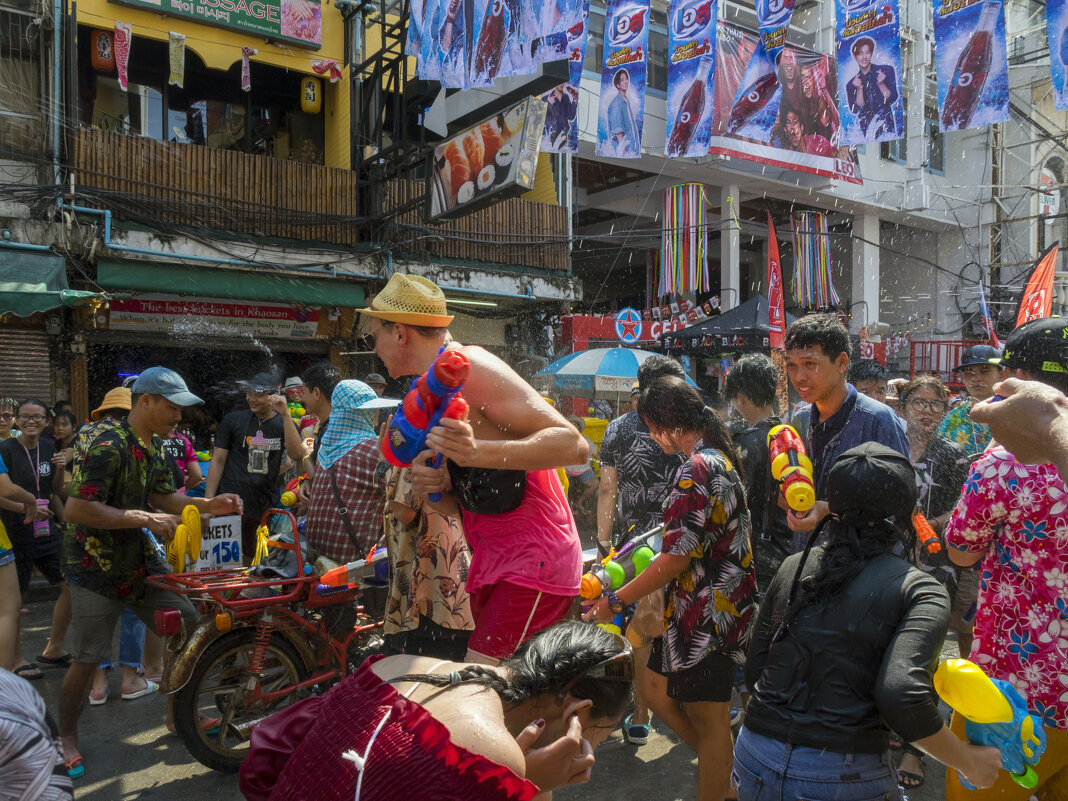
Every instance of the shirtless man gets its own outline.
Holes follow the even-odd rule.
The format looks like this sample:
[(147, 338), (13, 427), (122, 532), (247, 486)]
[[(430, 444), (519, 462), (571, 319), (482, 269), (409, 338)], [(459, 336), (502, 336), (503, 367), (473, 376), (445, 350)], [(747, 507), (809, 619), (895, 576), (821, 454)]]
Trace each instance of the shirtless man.
[[(499, 358), (477, 346), (462, 346), (451, 339), (444, 294), (429, 279), (396, 273), (365, 310), (365, 345), (380, 357), (392, 377), (425, 373), (443, 347), (459, 349), (471, 362), (471, 371), (462, 393), (471, 408), (468, 421), (445, 419), (427, 436), (427, 448), (413, 464), (413, 484), (420, 493), (444, 492), (437, 508), (446, 513), (462, 512), (465, 533), (473, 552), (467, 583), (476, 626), (466, 660), (493, 664), (510, 655), (521, 642), (565, 617), (578, 591), (582, 559), (577, 529), (555, 468), (587, 461), (589, 448), (581, 434)], [(427, 466), (437, 452), (447, 459), (439, 469)]]

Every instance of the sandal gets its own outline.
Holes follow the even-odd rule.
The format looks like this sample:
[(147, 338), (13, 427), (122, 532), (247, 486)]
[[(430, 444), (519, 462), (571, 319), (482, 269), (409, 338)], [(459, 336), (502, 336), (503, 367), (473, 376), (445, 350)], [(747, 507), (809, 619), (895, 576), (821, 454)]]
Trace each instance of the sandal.
[[(44, 674), (35, 663), (30, 662), (15, 668), (12, 672), (24, 679), (30, 681), (34, 681), (42, 679)], [(24, 675), (26, 674), (35, 671), (36, 675)]]
[[(914, 789), (923, 785), (925, 781), (925, 757), (919, 756), (919, 773), (898, 769), (898, 782), (901, 787), (905, 789)], [(913, 754), (910, 750), (906, 755)]]
[(73, 658), (72, 654), (66, 653), (64, 656), (56, 658), (50, 658), (43, 655), (43, 654), (36, 657), (36, 661), (45, 663), (46, 665), (67, 668), (71, 665)]
[(78, 779), (84, 776), (85, 771), (83, 758), (79, 756), (63, 764), (70, 779)]
[(97, 706), (105, 704), (109, 700), (111, 693), (110, 687), (108, 687), (103, 697), (99, 698), (95, 697), (90, 691), (88, 704), (90, 705)]
[(623, 722), (622, 729), (624, 738), (626, 742), (637, 745), (647, 744), (650, 728), (650, 724), (631, 724), (632, 715), (628, 715)]

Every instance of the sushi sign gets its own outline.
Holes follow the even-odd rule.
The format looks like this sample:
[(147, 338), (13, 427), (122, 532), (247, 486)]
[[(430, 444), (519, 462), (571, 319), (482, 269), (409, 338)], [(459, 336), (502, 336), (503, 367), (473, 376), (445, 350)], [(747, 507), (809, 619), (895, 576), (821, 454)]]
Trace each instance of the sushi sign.
[(528, 97), (517, 104), (456, 135), (435, 147), (428, 172), (428, 218), (443, 219), (462, 216), (494, 203), (503, 198), (520, 194), (533, 188), (540, 142), (545, 122), (547, 103), (537, 97)]
[(175, 16), (218, 27), (226, 28), (306, 48), (319, 49), (321, 45), (322, 15), (320, 0), (111, 0), (121, 4), (150, 11), (154, 13)]

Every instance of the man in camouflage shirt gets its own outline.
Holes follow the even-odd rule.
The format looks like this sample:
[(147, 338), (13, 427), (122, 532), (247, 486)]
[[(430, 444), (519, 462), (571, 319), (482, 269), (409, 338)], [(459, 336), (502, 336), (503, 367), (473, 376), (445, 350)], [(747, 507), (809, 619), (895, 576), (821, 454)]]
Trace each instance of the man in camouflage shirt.
[[(77, 743), (77, 721), (97, 666), (109, 653), (115, 626), (123, 608), (128, 607), (155, 631), (154, 611), (167, 608), (179, 609), (184, 620), (194, 623), (198, 615), (187, 598), (152, 587), (146, 581), (150, 564), (145, 551), (151, 547), (141, 529), (148, 529), (163, 541), (173, 537), (183, 506), (193, 504), (202, 513), (217, 515), (241, 512), (241, 500), (233, 495), (220, 495), (210, 500), (189, 498), (176, 492), (173, 475), (166, 462), (160, 437), (168, 434), (181, 418), (181, 407), (201, 403), (177, 373), (159, 366), (144, 371), (132, 387), (130, 416), (113, 429), (103, 432), (90, 446), (72, 487), (65, 514), (70, 525), (64, 538), (65, 575), (71, 587), (73, 615), (70, 631), (74, 659), (66, 674), (60, 695), (60, 733), (67, 770), (73, 779), (85, 773)], [(168, 728), (174, 727), (169, 703)], [(148, 511), (150, 505), (161, 511)]]

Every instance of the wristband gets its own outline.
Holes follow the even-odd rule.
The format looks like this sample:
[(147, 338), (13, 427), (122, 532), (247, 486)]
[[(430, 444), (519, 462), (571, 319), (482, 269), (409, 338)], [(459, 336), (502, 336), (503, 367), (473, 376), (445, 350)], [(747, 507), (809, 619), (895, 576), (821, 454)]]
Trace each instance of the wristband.
[(616, 615), (622, 613), (625, 605), (618, 597), (615, 591), (610, 591), (607, 595), (608, 603), (610, 612)]

